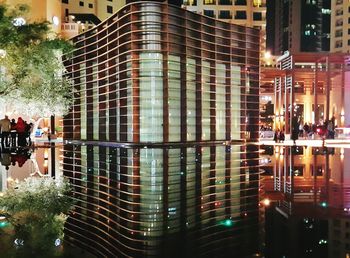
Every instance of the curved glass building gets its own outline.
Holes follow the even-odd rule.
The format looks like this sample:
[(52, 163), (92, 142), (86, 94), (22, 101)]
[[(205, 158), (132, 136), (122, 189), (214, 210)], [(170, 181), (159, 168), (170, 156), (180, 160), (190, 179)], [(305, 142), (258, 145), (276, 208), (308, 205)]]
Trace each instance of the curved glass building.
[(75, 52), (64, 60), (69, 76), (74, 82), (74, 103), (70, 113), (64, 118), (64, 137), (67, 142), (64, 148), (63, 169), (73, 186), (73, 196), (76, 200), (75, 209), (66, 226), (67, 240), (86, 248), (98, 256), (113, 257), (134, 257), (157, 256), (167, 257), (188, 256), (210, 256), (225, 253), (242, 257), (259, 251), (258, 233), (261, 215), (258, 204), (261, 191), (259, 183), (258, 127), (259, 111), (259, 30), (222, 22), (165, 4), (154, 2), (140, 2), (126, 6), (95, 28), (74, 38)]

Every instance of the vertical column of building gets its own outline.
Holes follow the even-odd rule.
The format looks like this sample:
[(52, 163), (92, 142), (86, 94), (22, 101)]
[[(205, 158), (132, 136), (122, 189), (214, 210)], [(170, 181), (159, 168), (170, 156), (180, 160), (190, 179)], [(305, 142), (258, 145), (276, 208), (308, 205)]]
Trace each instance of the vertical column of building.
[[(180, 96), (181, 100), (180, 121), (181, 124), (180, 128), (181, 132), (180, 139), (181, 142), (185, 142), (190, 141), (187, 136), (189, 131), (187, 125), (187, 118), (188, 108), (187, 101), (188, 103), (187, 93), (188, 89), (187, 85), (194, 82), (187, 82), (187, 66), (190, 64), (187, 64), (188, 53), (187, 46), (188, 29), (187, 24), (187, 13), (185, 13), (181, 29), (184, 31), (183, 40), (181, 48), (185, 50), (180, 56), (180, 87), (181, 91)], [(181, 147), (180, 152), (180, 190), (181, 191), (180, 196), (181, 207), (180, 216), (180, 231), (184, 233), (187, 229), (187, 221), (188, 217), (187, 210), (187, 198), (189, 198), (187, 188), (187, 175), (188, 177), (187, 168), (187, 147)]]
[[(169, 54), (170, 50), (169, 43), (169, 26), (168, 28), (169, 20), (169, 10), (167, 4), (166, 6), (162, 5), (162, 12), (163, 14), (161, 20), (163, 27), (161, 35), (161, 41), (163, 53), (163, 142), (169, 142), (169, 86)], [(163, 205), (163, 212), (162, 210), (164, 220), (163, 227), (163, 231), (166, 232), (169, 226), (169, 220), (166, 218), (169, 218), (169, 162), (169, 149), (163, 149)]]
[[(246, 32), (245, 28), (239, 28), (235, 27), (236, 30), (240, 35), (239, 39), (244, 42), (244, 50), (242, 53), (241, 59), (239, 59), (240, 73), (240, 130), (241, 134), (240, 139), (244, 139), (244, 142), (246, 143), (248, 137), (247, 133), (248, 123), (249, 119), (247, 111), (247, 96), (249, 87), (247, 74), (249, 71), (249, 67), (247, 67), (247, 47), (246, 49), (247, 41)], [(240, 146), (240, 153), (239, 157), (240, 163), (240, 184), (242, 184), (240, 200), (241, 200), (240, 211), (241, 212), (248, 210), (247, 204), (249, 204), (249, 200), (246, 199), (249, 194), (246, 186), (249, 170), (247, 166), (247, 149), (245, 143)]]
[(345, 91), (345, 72), (346, 66), (345, 59), (343, 59), (341, 63), (341, 84), (340, 82), (341, 88), (340, 92), (341, 100), (341, 107), (339, 111), (338, 109), (338, 113), (340, 113), (340, 117), (339, 118), (340, 122), (338, 122), (338, 125), (341, 127), (345, 126), (344, 125), (345, 119), (345, 98), (346, 100)]
[(98, 43), (97, 42), (98, 68), (98, 82), (96, 85), (98, 88), (94, 90), (94, 94), (98, 94), (98, 96), (94, 97), (94, 114), (98, 114), (95, 118), (94, 125), (94, 140), (105, 141), (107, 140), (108, 130), (108, 124), (107, 111), (109, 107), (108, 104), (108, 68), (109, 70), (108, 61), (107, 45), (108, 41), (107, 28), (107, 24), (108, 23), (104, 22), (103, 26), (99, 26), (97, 37)]
[[(140, 66), (139, 62), (140, 56), (138, 50), (138, 46), (140, 39), (136, 32), (140, 28), (137, 24), (140, 19), (137, 13), (139, 9), (137, 5), (133, 5), (131, 8), (131, 64), (132, 90), (132, 135), (132, 143), (140, 143), (140, 71)], [(132, 174), (127, 173), (132, 179), (132, 186), (131, 190), (129, 190), (133, 204), (132, 205), (132, 212), (134, 216), (133, 219), (138, 222), (140, 218), (140, 206), (141, 202), (140, 193), (141, 182), (140, 177), (140, 148), (128, 149), (128, 158), (131, 159), (132, 167)], [(139, 223), (132, 223), (130, 228), (133, 230), (139, 230), (140, 228)]]
[(330, 118), (330, 98), (331, 84), (331, 80), (332, 64), (328, 55), (326, 58), (327, 73), (326, 76), (326, 86), (325, 90), (326, 98), (326, 110), (325, 121), (328, 121)]
[[(231, 53), (233, 53), (233, 48), (231, 44), (228, 49), (229, 53), (228, 54), (228, 60), (230, 61), (225, 64), (225, 124), (226, 122), (225, 129), (225, 137), (226, 143), (231, 142), (232, 138), (231, 137), (232, 124), (231, 99), (231, 87), (233, 79), (231, 77), (232, 71), (231, 67), (233, 62)], [(231, 189), (231, 183), (232, 177), (234, 177), (231, 165), (231, 145), (227, 144), (225, 147), (225, 171), (224, 178), (225, 188), (224, 187), (225, 194), (225, 214), (231, 216), (231, 211), (232, 201), (231, 201), (233, 197)], [(232, 25), (228, 25), (228, 28), (224, 28), (228, 31), (225, 32), (228, 33), (228, 39), (230, 43), (234, 40), (232, 36)]]
[[(210, 131), (210, 141), (216, 141), (216, 91), (217, 87), (216, 82), (217, 78), (216, 77), (217, 46), (216, 41), (217, 33), (217, 29), (215, 25), (215, 28), (212, 28), (211, 37), (211, 44), (209, 45), (210, 49), (206, 49), (209, 58), (210, 70)], [(216, 156), (217, 146), (213, 144), (210, 148), (210, 157), (209, 176), (210, 198), (209, 196), (210, 205), (209, 209), (210, 209), (211, 218), (214, 219), (215, 217), (216, 210), (218, 203), (216, 202), (217, 198), (216, 179)], [(205, 31), (208, 37), (209, 31), (209, 27), (206, 27)], [(213, 21), (214, 25), (216, 21)]]
[[(204, 35), (203, 30), (203, 24), (200, 19), (191, 24), (195, 24), (198, 31), (199, 40), (197, 48), (198, 48), (199, 57), (195, 58), (195, 87), (196, 91), (195, 95), (196, 103), (195, 107), (196, 109), (196, 127), (195, 134), (196, 132), (195, 142), (201, 142), (203, 133), (202, 122), (203, 117), (202, 114), (203, 104), (202, 106), (203, 86), (204, 82), (203, 77), (203, 63), (204, 59), (203, 48), (203, 39)], [(195, 205), (196, 209), (195, 214), (195, 224), (200, 226), (201, 218), (201, 214), (203, 205), (202, 190), (202, 148), (197, 145), (195, 148), (195, 159), (196, 163), (195, 170)]]
[(108, 42), (107, 47), (108, 57), (107, 55), (108, 61), (108, 91), (107, 89), (108, 97), (108, 112), (107, 116), (108, 122), (108, 135), (106, 140), (108, 140), (112, 142), (116, 142), (118, 140), (117, 135), (118, 107), (119, 91), (118, 93), (119, 72), (117, 58), (118, 60), (118, 34), (119, 30), (117, 28), (117, 16), (114, 18), (107, 21), (109, 25), (107, 29), (108, 36), (107, 41)]
[(314, 104), (313, 110), (314, 114), (314, 119), (313, 123), (318, 124), (319, 120), (318, 113), (318, 100), (317, 96), (318, 88), (319, 73), (318, 71), (319, 67), (319, 63), (318, 60), (316, 60), (315, 65), (315, 74), (313, 86)]
[[(248, 109), (250, 110), (252, 118), (250, 122), (250, 142), (252, 143), (247, 146), (247, 152), (250, 152), (248, 156), (249, 161), (248, 164), (250, 168), (249, 170), (251, 175), (249, 178), (250, 183), (250, 188), (254, 189), (253, 194), (251, 195), (255, 196), (251, 199), (250, 208), (252, 209), (256, 207), (255, 205), (260, 202), (260, 183), (259, 160), (259, 146), (253, 143), (259, 139), (259, 75), (259, 60), (260, 56), (258, 52), (254, 50), (258, 47), (250, 47), (249, 55), (248, 60), (250, 68), (250, 89), (248, 101)], [(258, 39), (252, 29), (247, 28), (249, 35), (250, 45), (253, 46), (255, 42), (258, 42)], [(256, 215), (255, 220), (256, 226), (259, 222), (259, 211), (255, 209), (254, 215)]]

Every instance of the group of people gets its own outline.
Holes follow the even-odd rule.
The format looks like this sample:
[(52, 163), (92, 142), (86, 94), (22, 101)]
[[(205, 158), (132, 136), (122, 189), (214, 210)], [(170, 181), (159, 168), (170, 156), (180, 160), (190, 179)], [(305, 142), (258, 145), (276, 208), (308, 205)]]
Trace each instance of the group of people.
[(276, 131), (275, 129), (274, 136), (273, 140), (277, 143), (279, 142), (283, 143), (285, 139), (285, 135), (283, 131), (284, 130), (277, 129)]
[(22, 147), (26, 146), (31, 145), (31, 140), (30, 135), (33, 129), (33, 125), (32, 123), (28, 123), (25, 121), (20, 117), (18, 117), (17, 121), (14, 119), (10, 120), (6, 114), (5, 118), (0, 120), (0, 126), (1, 144), (2, 148), (14, 147), (18, 146)]
[(303, 138), (307, 139), (312, 136), (317, 134), (323, 138), (321, 139), (334, 139), (335, 135), (335, 119), (333, 116), (332, 119), (321, 122), (319, 125), (308, 123), (303, 124), (302, 122), (298, 123), (298, 125), (293, 125), (292, 136), (292, 138), (294, 141), (300, 137), (305, 137)]
[[(294, 144), (296, 144), (296, 140), (300, 137), (304, 137), (304, 139), (308, 139), (310, 137), (317, 134), (323, 138), (321, 139), (334, 139), (335, 135), (335, 119), (334, 116), (331, 120), (327, 120), (318, 125), (309, 123), (304, 123), (303, 125), (302, 121), (299, 121), (294, 118), (292, 121), (292, 126), (291, 139), (293, 140)], [(284, 130), (280, 130), (278, 127), (274, 132), (274, 136), (273, 140), (276, 142), (283, 142), (285, 139)]]

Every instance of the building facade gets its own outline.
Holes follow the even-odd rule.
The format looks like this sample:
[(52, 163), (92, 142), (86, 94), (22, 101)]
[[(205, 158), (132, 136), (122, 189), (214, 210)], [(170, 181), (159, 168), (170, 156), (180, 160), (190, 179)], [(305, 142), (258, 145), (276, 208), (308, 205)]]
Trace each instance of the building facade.
[(51, 23), (51, 27), (53, 32), (60, 35), (65, 38), (70, 38), (97, 25), (97, 24), (106, 19), (123, 6), (126, 4), (125, 0), (83, 0), (79, 1), (75, 0), (5, 0), (4, 2), (8, 5), (14, 7), (19, 4), (24, 4), (29, 7), (29, 11), (25, 18), (28, 22), (47, 21)]
[(349, 57), (345, 54), (338, 53), (330, 54), (311, 53), (295, 54), (289, 54), (288, 52), (277, 60), (277, 67), (263, 67), (261, 73), (261, 95), (262, 111), (269, 100), (273, 106), (274, 112), (273, 129), (284, 129), (289, 135), (293, 117), (296, 117), (299, 122), (311, 124), (320, 125), (333, 118), (336, 126), (341, 127), (348, 127), (350, 123), (350, 119), (349, 114), (350, 106), (347, 100), (350, 93), (350, 75), (348, 67), (348, 61)]
[(280, 55), (287, 51), (293, 54), (304, 52), (309, 52), (330, 51), (330, 9), (331, 7), (330, 0), (290, 0), (286, 1), (276, 0), (272, 3), (272, 8), (275, 12), (273, 21), (274, 23), (270, 25), (273, 28), (269, 34), (273, 34), (274, 40), (273, 46), (268, 46), (271, 48), (274, 55)]
[[(188, 10), (224, 21), (232, 23), (251, 27), (256, 28), (260, 30), (260, 46), (261, 58), (266, 50), (266, 0), (198, 0), (183, 0), (183, 7)], [(260, 60), (264, 61), (263, 59)]]
[(330, 54), (326, 55), (313, 53), (292, 55), (287, 53), (279, 58), (278, 63), (280, 75), (274, 78), (275, 119), (275, 128), (285, 128), (286, 133), (291, 133), (292, 119), (296, 118), (299, 123), (309, 123), (319, 125), (333, 118), (336, 126), (341, 127), (347, 126), (350, 122), (349, 117), (349, 104), (346, 100), (348, 99), (350, 93), (349, 88), (350, 84), (347, 64), (348, 56), (341, 54)]
[(11, 7), (15, 7), (16, 5), (23, 4), (27, 5), (30, 8), (28, 13), (26, 15), (25, 19), (28, 23), (48, 21), (52, 24), (51, 28), (54, 33), (61, 33), (61, 25), (62, 21), (61, 12), (61, 0), (5, 0), (4, 3)]
[(332, 2), (331, 25), (331, 44), (330, 48), (331, 52), (336, 52), (349, 53), (350, 49), (350, 13), (349, 11), (350, 5), (349, 1), (337, 0)]
[[(241, 256), (248, 250), (258, 251), (258, 241), (260, 212), (257, 205), (260, 197), (257, 142), (258, 136), (259, 98), (259, 32), (254, 29), (219, 21), (168, 5), (154, 2), (141, 2), (128, 5), (92, 30), (73, 38), (73, 42), (76, 47), (72, 57), (65, 60), (68, 76), (74, 80), (74, 104), (71, 111), (64, 120), (64, 138), (69, 144), (64, 146), (63, 172), (73, 183), (73, 195), (77, 202), (74, 215), (70, 217), (66, 227), (68, 240), (80, 245), (101, 256), (148, 256), (191, 255), (196, 256), (213, 254), (219, 250), (226, 250)], [(254, 248), (239, 248), (250, 245)]]

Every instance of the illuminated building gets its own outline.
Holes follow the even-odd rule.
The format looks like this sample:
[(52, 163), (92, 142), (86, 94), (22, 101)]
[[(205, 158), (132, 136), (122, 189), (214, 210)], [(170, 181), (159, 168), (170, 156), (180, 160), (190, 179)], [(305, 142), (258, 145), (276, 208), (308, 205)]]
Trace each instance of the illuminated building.
[(93, 27), (100, 23), (101, 21), (106, 19), (123, 6), (125, 5), (125, 0), (116, 0), (112, 1), (108, 0), (5, 0), (6, 4), (13, 7), (19, 4), (25, 4), (30, 7), (29, 12), (25, 18), (30, 22), (41, 21), (47, 21), (51, 23), (53, 32), (61, 35), (65, 38), (70, 38), (79, 34), (80, 33)]
[(270, 25), (275, 28), (269, 34), (274, 40), (273, 46), (270, 46), (274, 55), (281, 55), (286, 51), (295, 54), (302, 52), (317, 52), (324, 51), (328, 52), (330, 49), (330, 40), (331, 0), (307, 0), (303, 1), (297, 0), (272, 0), (275, 13), (274, 14), (274, 23)]
[(53, 24), (51, 27), (54, 33), (61, 33), (61, 21), (62, 23), (61, 14), (61, 0), (5, 0), (6, 4), (12, 7), (14, 7), (19, 4), (23, 4), (27, 5), (30, 9), (28, 15), (27, 13), (25, 19), (28, 23), (37, 22), (47, 21)]
[(332, 1), (331, 24), (330, 52), (336, 52), (349, 53), (350, 47), (350, 15), (349, 11), (350, 5), (350, 1), (336, 0)]
[[(126, 6), (93, 29), (72, 39), (76, 48), (72, 57), (65, 60), (68, 76), (74, 80), (74, 102), (71, 112), (64, 120), (64, 138), (68, 144), (64, 147), (63, 170), (73, 185), (73, 195), (77, 202), (75, 209), (66, 226), (67, 239), (101, 256), (148, 256), (191, 255), (196, 256), (213, 254), (222, 249), (236, 254), (240, 257), (249, 250), (258, 250), (259, 192), (258, 149), (256, 143), (258, 138), (259, 86), (259, 34), (257, 30), (216, 20), (168, 5), (154, 2), (140, 2)], [(189, 241), (179, 236), (185, 236), (193, 240)], [(248, 245), (254, 248), (243, 248)]]
[(232, 23), (256, 28), (260, 30), (260, 42), (259, 46), (261, 55), (261, 61), (264, 62), (263, 55), (266, 49), (266, 0), (221, 0), (183, 0), (183, 7), (188, 10), (224, 21)]
[(286, 53), (277, 60), (278, 68), (270, 68), (266, 67), (262, 68), (261, 85), (262, 90), (266, 96), (270, 95), (273, 100), (275, 113), (274, 128), (285, 128), (285, 132), (289, 135), (292, 117), (296, 116), (298, 120), (304, 123), (322, 124), (324, 120), (328, 120), (334, 117), (336, 126), (341, 127), (348, 126), (350, 122), (350, 104), (345, 100), (349, 99), (350, 75), (348, 71), (348, 56), (340, 53), (328, 54), (313, 53), (293, 54)]

